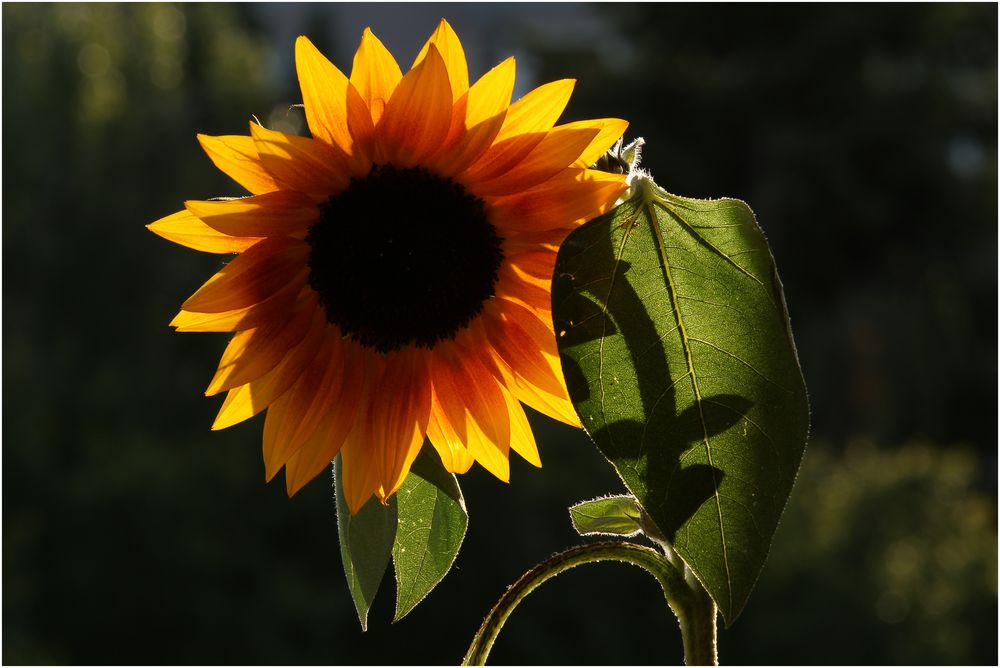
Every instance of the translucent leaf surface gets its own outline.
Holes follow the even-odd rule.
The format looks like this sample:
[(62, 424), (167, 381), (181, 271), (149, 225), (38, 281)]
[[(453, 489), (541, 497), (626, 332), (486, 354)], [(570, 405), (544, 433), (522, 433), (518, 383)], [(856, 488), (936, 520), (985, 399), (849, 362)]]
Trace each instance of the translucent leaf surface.
[(553, 282), (553, 313), (568, 390), (586, 430), (616, 469), (629, 489), (715, 600), (728, 624), (739, 615), (761, 570), (803, 454), (808, 428), (808, 404), (780, 285), (767, 243), (746, 203), (735, 200), (693, 200), (670, 195), (645, 178), (639, 178), (629, 201), (572, 233), (560, 249)]
[(345, 573), (362, 628), (367, 630), (367, 616), (391, 558), (396, 572), (397, 588), (395, 622), (408, 614), (443, 578), (451, 568), (464, 538), (468, 522), (465, 505), (456, 477), (444, 469), (438, 456), (429, 443), (425, 443), (402, 487), (383, 506), (373, 496), (355, 516), (350, 515), (343, 493), (339, 456), (334, 463), (339, 538)]
[(572, 506), (569, 510), (574, 529), (581, 535), (593, 535), (598, 534), (628, 536), (636, 534), (642, 530), (640, 522), (641, 510), (633, 497), (624, 495), (599, 498), (582, 502)]
[(339, 539), (343, 564), (348, 584), (363, 631), (367, 629), (367, 616), (382, 579), (391, 556), (397, 528), (397, 504), (394, 496), (384, 506), (373, 496), (353, 517), (348, 508), (343, 492), (340, 456), (334, 462), (334, 471)]
[(395, 496), (398, 506), (398, 526), (392, 552), (397, 581), (396, 621), (408, 614), (445, 576), (452, 567), (465, 535), (468, 519), (464, 501), (456, 477), (444, 469), (436, 451), (426, 442), (404, 484)]

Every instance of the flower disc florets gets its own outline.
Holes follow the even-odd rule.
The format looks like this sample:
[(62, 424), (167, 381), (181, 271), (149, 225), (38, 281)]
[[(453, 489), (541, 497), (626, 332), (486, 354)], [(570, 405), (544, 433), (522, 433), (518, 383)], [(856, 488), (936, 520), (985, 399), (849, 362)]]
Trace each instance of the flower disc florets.
[(500, 237), (487, 219), (484, 203), (451, 179), (440, 177), (422, 168), (398, 168), (391, 165), (376, 165), (365, 179), (352, 179), (348, 188), (320, 205), (320, 220), (308, 232), (310, 282), (326, 312), (327, 320), (364, 345), (386, 353), (412, 342), (422, 347), (432, 347), (438, 341), (451, 338), (480, 312), (486, 299), (491, 298), (503, 257)]

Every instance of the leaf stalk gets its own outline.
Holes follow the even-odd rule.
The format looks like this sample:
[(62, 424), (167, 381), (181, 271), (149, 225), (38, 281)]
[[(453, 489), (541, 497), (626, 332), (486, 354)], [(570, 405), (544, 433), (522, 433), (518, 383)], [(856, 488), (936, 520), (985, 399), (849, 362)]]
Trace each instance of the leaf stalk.
[(686, 665), (717, 665), (716, 632), (716, 608), (712, 600), (688, 569), (678, 570), (665, 555), (650, 548), (627, 542), (603, 542), (576, 547), (553, 556), (529, 570), (510, 587), (493, 607), (476, 634), (462, 662), (463, 666), (484, 665), (495, 641), (506, 620), (521, 601), (543, 583), (561, 573), (583, 564), (605, 561), (619, 561), (641, 567), (655, 577), (663, 590), (667, 604), (677, 617), (681, 628)]

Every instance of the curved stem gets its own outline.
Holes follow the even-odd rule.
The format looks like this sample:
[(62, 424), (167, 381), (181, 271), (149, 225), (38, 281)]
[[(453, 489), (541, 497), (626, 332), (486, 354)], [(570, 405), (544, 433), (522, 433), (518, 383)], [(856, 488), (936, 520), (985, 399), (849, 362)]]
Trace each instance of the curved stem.
[[(529, 594), (547, 580), (565, 571), (582, 564), (613, 560), (629, 563), (641, 567), (655, 577), (662, 587), (666, 601), (679, 620), (684, 642), (685, 660), (688, 665), (716, 665), (715, 634), (715, 606), (698, 583), (695, 590), (682, 574), (664, 555), (648, 547), (626, 542), (604, 542), (577, 547), (558, 554), (539, 564), (520, 577), (496, 603), (477, 632), (461, 665), (484, 665), (499, 632), (515, 607)], [(710, 604), (710, 611), (705, 606), (705, 600)]]

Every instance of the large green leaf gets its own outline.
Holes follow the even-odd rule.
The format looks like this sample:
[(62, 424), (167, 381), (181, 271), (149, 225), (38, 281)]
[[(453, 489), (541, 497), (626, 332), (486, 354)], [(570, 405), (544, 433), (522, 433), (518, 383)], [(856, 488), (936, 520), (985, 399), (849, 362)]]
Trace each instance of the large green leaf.
[(669, 195), (645, 177), (638, 178), (629, 201), (571, 233), (558, 254), (553, 285), (553, 313), (568, 390), (586, 430), (619, 473), (628, 488), (712, 596), (729, 625), (738, 617), (760, 572), (803, 454), (808, 428), (808, 404), (780, 284), (767, 243), (746, 203), (730, 199), (703, 201)]
[(397, 581), (396, 621), (408, 614), (443, 578), (452, 567), (465, 535), (468, 519), (463, 497), (455, 476), (445, 470), (435, 450), (428, 442), (414, 462), (409, 476), (395, 497), (398, 504), (398, 526), (392, 552)]
[(392, 496), (384, 506), (373, 496), (356, 515), (351, 515), (343, 493), (341, 459), (338, 455), (334, 462), (334, 471), (339, 539), (342, 559), (349, 589), (353, 598), (362, 629), (367, 631), (367, 616), (390, 559), (397, 530), (397, 500)]
[(463, 498), (456, 477), (445, 470), (432, 446), (426, 441), (401, 488), (383, 505), (373, 496), (354, 517), (350, 514), (343, 493), (340, 457), (335, 460), (334, 467), (339, 539), (346, 578), (363, 629), (367, 630), (367, 615), (392, 557), (397, 583), (396, 622), (407, 614), (445, 577), (453, 564), (465, 535), (468, 518)]

